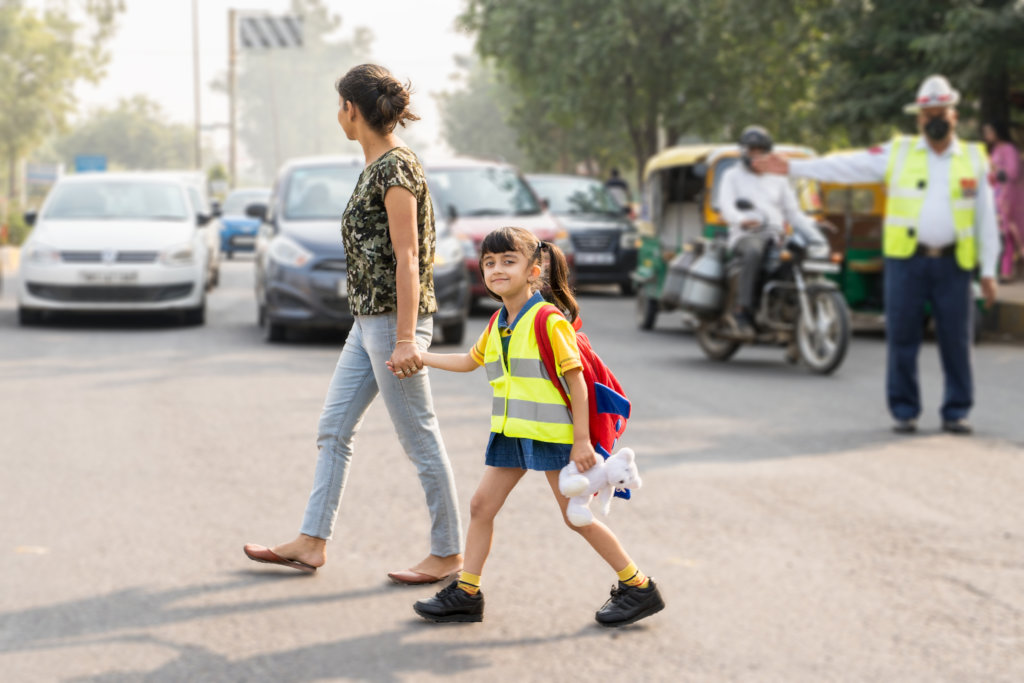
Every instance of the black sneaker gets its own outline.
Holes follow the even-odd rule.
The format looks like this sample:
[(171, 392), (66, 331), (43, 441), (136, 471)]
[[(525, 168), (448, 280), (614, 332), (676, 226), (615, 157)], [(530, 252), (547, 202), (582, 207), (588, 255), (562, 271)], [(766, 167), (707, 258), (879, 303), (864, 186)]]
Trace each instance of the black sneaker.
[(437, 622), (479, 622), (483, 621), (484, 600), (482, 592), (471, 595), (459, 588), (457, 579), (441, 590), (434, 596), (426, 600), (417, 601), (413, 607), (417, 614), (430, 621)]
[(973, 429), (969, 423), (964, 419), (960, 418), (955, 420), (943, 420), (942, 429), (946, 432), (959, 435), (969, 435), (973, 433)]
[(653, 580), (651, 580), (647, 588), (643, 589), (627, 585), (620, 581), (617, 586), (612, 588), (609, 599), (596, 614), (595, 618), (601, 626), (614, 627), (628, 625), (661, 611), (666, 606)]

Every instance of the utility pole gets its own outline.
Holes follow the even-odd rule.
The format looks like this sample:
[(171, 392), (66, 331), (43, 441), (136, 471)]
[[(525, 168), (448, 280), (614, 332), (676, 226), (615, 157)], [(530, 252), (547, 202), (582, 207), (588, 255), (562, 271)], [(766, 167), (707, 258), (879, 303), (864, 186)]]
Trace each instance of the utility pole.
[(194, 109), (195, 145), (194, 152), (195, 168), (202, 170), (201, 135), (200, 83), (199, 48), (199, 39), (198, 35), (199, 29), (197, 0), (192, 0), (192, 31), (194, 74)]
[(228, 85), (229, 97), (229, 167), (228, 172), (230, 189), (237, 186), (236, 149), (236, 10), (230, 8), (228, 25), (229, 35), (229, 81)]

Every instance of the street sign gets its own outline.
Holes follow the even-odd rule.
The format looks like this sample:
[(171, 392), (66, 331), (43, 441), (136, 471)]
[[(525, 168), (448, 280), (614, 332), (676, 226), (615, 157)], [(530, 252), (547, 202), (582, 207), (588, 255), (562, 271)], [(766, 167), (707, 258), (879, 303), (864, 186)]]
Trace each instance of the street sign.
[(75, 158), (75, 170), (77, 173), (90, 172), (103, 172), (107, 170), (107, 158), (103, 155), (77, 155)]
[(297, 15), (287, 15), (278, 17), (266, 15), (249, 15), (238, 18), (239, 45), (243, 49), (258, 49), (301, 48), (303, 44), (302, 17)]
[(51, 184), (55, 182), (60, 174), (60, 165), (51, 163), (34, 163), (30, 162), (25, 164), (25, 181), (30, 184)]

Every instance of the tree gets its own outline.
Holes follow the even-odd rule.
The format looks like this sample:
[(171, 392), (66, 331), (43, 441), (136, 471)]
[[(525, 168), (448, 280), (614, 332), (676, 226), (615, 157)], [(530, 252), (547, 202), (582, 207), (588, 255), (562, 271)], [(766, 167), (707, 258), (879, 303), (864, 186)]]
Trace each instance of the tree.
[[(331, 39), (341, 27), (341, 17), (330, 12), (323, 0), (292, 0), (290, 13), (303, 16), (303, 47), (243, 51), (239, 53), (239, 68), (236, 79), (236, 95), (238, 106), (238, 137), (253, 161), (255, 174), (267, 185), (281, 164), (291, 156), (332, 153), (342, 150), (357, 152), (359, 147), (346, 141), (336, 121), (337, 94), (333, 89), (333, 82), (351, 67), (367, 61), (373, 36), (367, 29), (357, 28), (350, 40)], [(222, 92), (227, 92), (226, 80), (218, 80), (213, 87)]]
[(102, 74), (107, 58), (103, 47), (113, 31), (116, 14), (124, 9), (122, 0), (88, 0), (83, 8), (78, 6), (82, 19), (75, 19), (69, 3), (50, 3), (44, 12), (26, 8), (21, 0), (5, 0), (0, 7), (0, 102), (0, 150), (8, 164), (8, 197), (16, 196), (16, 171), (18, 160), (50, 134), (62, 129), (76, 104), (73, 94), (74, 85), (81, 80), (96, 81)]
[(165, 116), (158, 103), (142, 95), (137, 95), (129, 99), (122, 99), (114, 109), (99, 109), (57, 142), (56, 151), (69, 167), (78, 154), (102, 154), (107, 156), (109, 166), (140, 170), (190, 168), (192, 164), (193, 131), (190, 127), (180, 124), (168, 124), (164, 122)]
[(472, 58), (456, 58), (457, 65), (465, 72), (461, 79), (462, 89), (436, 95), (442, 121), (442, 133), (447, 143), (456, 154), (491, 159), (502, 160), (521, 166), (525, 158), (517, 143), (516, 134), (508, 122), (515, 100), (491, 62)]

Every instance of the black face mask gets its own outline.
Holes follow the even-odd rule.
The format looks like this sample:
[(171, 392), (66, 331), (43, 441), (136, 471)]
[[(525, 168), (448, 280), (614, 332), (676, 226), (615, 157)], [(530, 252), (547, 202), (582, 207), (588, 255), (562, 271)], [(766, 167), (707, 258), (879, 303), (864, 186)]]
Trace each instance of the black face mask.
[(924, 126), (924, 133), (931, 139), (936, 142), (944, 140), (950, 132), (950, 122), (944, 117), (933, 117), (928, 119)]

